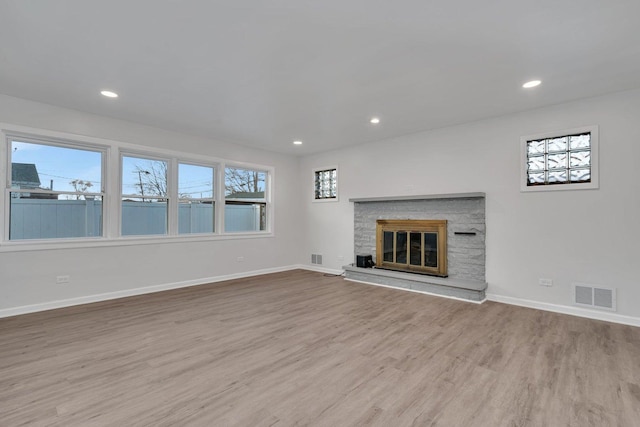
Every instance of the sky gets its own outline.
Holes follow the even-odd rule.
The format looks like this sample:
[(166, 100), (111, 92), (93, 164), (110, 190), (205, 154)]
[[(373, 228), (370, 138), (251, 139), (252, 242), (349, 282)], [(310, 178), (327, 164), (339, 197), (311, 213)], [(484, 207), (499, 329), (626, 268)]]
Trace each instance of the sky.
[[(71, 181), (78, 180), (91, 183), (86, 192), (102, 193), (101, 171), (102, 167), (102, 152), (25, 142), (14, 139), (11, 143), (11, 163), (20, 163), (35, 164), (39, 175), (41, 188), (51, 188), (55, 191), (75, 191)], [(141, 181), (145, 196), (160, 195), (161, 191), (158, 187), (166, 189), (166, 173), (167, 165), (166, 161), (126, 156), (122, 158), (122, 194), (132, 196), (141, 195)], [(180, 198), (213, 198), (214, 168), (212, 167), (180, 163), (178, 171), (178, 191)], [(264, 192), (264, 174), (261, 173), (262, 180), (260, 189)]]
[(100, 192), (101, 184), (101, 153), (67, 148), (14, 141), (11, 144), (11, 163), (31, 163), (36, 165), (42, 188), (50, 188), (53, 180), (53, 190), (62, 191), (74, 191), (71, 181), (78, 179), (91, 182), (92, 186), (89, 191)]

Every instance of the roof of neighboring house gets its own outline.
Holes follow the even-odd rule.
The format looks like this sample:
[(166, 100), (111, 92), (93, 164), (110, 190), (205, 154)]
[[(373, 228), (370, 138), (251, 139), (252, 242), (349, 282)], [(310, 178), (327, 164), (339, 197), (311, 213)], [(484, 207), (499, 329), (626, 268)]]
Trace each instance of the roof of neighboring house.
[(16, 163), (12, 163), (11, 169), (12, 171), (12, 184), (20, 184), (27, 187), (31, 188), (35, 188), (39, 187), (41, 183), (39, 177), (36, 166), (35, 164)]
[(263, 199), (265, 196), (264, 190), (259, 192), (238, 192), (232, 193), (226, 196), (227, 199)]

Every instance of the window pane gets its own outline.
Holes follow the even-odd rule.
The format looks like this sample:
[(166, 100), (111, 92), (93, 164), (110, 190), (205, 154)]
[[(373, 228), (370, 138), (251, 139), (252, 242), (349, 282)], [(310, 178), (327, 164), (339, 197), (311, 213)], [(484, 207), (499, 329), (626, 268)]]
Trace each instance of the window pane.
[(591, 173), (590, 169), (572, 169), (571, 172), (571, 181), (574, 182), (590, 182), (591, 178)]
[(214, 167), (199, 166), (180, 163), (179, 168), (178, 198), (183, 199), (194, 199), (213, 198), (214, 180)]
[(527, 144), (527, 152), (529, 156), (536, 155), (544, 154), (545, 152), (545, 140), (536, 140), (534, 141), (528, 141)]
[(167, 233), (167, 210), (168, 204), (166, 199), (160, 199), (145, 197), (144, 200), (141, 196), (140, 198), (125, 198), (122, 202), (122, 235), (161, 235)]
[(567, 167), (567, 163), (568, 155), (565, 151), (565, 153), (551, 154), (548, 157), (548, 169), (568, 168)]
[(225, 232), (241, 232), (266, 231), (266, 203), (227, 203), (225, 206), (225, 216), (224, 220), (225, 226)]
[(320, 199), (337, 198), (337, 169), (330, 169), (332, 170), (315, 171), (315, 199)]
[(167, 194), (167, 179), (168, 161), (158, 160), (138, 157), (122, 156), (122, 213), (121, 235), (160, 235), (167, 234), (168, 203), (166, 198)]
[[(547, 139), (527, 141), (526, 149), (527, 153), (527, 186), (557, 184), (565, 184), (591, 181), (591, 131), (580, 134), (559, 136)], [(539, 152), (545, 150), (542, 146), (543, 140), (546, 144), (546, 151)]]
[(544, 170), (545, 168), (545, 156), (537, 156), (535, 157), (530, 157), (528, 161), (528, 170), (534, 171), (535, 170)]
[(545, 182), (545, 174), (544, 172), (540, 172), (538, 173), (529, 173), (528, 176), (528, 183), (531, 184), (544, 184)]
[(549, 171), (548, 174), (548, 182), (551, 183), (560, 183), (567, 182), (568, 179), (566, 170), (561, 170), (559, 171)]
[(178, 210), (178, 234), (203, 233), (214, 233), (215, 205), (213, 201), (214, 191), (214, 167), (193, 165), (180, 163), (178, 167), (178, 195), (179, 199)]
[(247, 169), (229, 167), (225, 169), (225, 199), (232, 200), (225, 203), (225, 232), (250, 232), (265, 231), (267, 222), (266, 215), (266, 203), (249, 201), (243, 202), (242, 199), (266, 199), (265, 189), (266, 185), (267, 172)]
[(167, 161), (123, 156), (122, 161), (122, 194), (132, 196), (140, 196), (141, 202), (148, 198), (167, 198), (167, 175), (168, 165)]
[(570, 167), (573, 168), (590, 166), (591, 158), (591, 151), (579, 151), (577, 152), (571, 152), (570, 163)]
[(567, 146), (568, 138), (566, 137), (559, 137), (557, 138), (553, 138), (548, 140), (548, 152), (566, 151), (567, 150)]
[[(17, 138), (10, 140), (11, 176), (11, 190), (18, 190), (10, 192), (9, 240), (94, 237), (102, 236), (102, 156), (103, 152), (86, 149), (64, 147), (23, 141)], [(69, 194), (59, 194), (62, 190)], [(45, 192), (37, 192), (43, 190), (53, 190)]]
[(225, 194), (226, 198), (241, 199), (265, 199), (265, 194), (266, 172), (236, 168), (225, 168)]
[(198, 233), (214, 233), (214, 218), (215, 204), (211, 201), (198, 201), (180, 200), (178, 207), (178, 221), (179, 219), (178, 230), (179, 234)]
[(102, 193), (102, 152), (25, 142), (14, 139), (11, 142), (11, 189), (34, 189), (39, 188), (60, 191), (69, 191), (81, 193)]
[(56, 193), (44, 193), (10, 192), (10, 240), (91, 237), (97, 237), (102, 236), (102, 197), (86, 196), (75, 200), (59, 198)]
[(589, 133), (585, 133), (587, 134), (575, 135), (570, 137), (570, 149), (589, 148), (590, 146), (591, 134)]

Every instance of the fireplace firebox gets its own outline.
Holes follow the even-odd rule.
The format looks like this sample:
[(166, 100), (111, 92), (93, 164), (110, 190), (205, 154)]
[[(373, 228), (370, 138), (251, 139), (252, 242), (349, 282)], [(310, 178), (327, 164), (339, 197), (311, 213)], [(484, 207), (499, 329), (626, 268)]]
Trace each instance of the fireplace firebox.
[(376, 263), (378, 268), (411, 272), (438, 276), (447, 278), (447, 220), (376, 220)]

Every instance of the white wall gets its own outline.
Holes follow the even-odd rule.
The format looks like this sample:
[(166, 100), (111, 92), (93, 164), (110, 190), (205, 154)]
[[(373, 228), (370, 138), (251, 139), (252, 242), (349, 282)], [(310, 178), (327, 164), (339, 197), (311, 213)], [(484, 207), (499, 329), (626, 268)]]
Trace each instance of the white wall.
[[(0, 94), (0, 122), (42, 129), (101, 138), (123, 142), (275, 167), (275, 182), (273, 198), (275, 205), (275, 237), (210, 241), (157, 243), (153, 244), (9, 252), (0, 252), (0, 313), (27, 306), (117, 292), (126, 292), (132, 289), (242, 274), (249, 272), (287, 267), (296, 263), (300, 224), (299, 213), (301, 204), (297, 198), (297, 184), (298, 162), (296, 158), (189, 135), (181, 134), (6, 96)], [(62, 285), (54, 284), (56, 275), (71, 275), (71, 283)], [(244, 257), (244, 262), (236, 262), (239, 256)]]
[[(468, 192), (478, 191), (487, 193), (487, 279), (491, 295), (569, 307), (571, 281), (618, 288), (618, 314), (640, 318), (640, 281), (635, 270), (640, 253), (636, 241), (640, 236), (640, 185), (637, 174), (640, 151), (640, 91), (630, 91), (464, 125), (437, 130), (298, 159), (227, 143), (167, 131), (0, 95), (0, 122), (88, 136), (273, 166), (276, 172), (275, 199), (275, 237), (269, 238), (16, 252), (0, 252), (0, 312), (31, 305), (152, 286), (280, 268), (301, 263), (310, 265), (310, 253), (323, 253), (325, 268), (337, 269), (353, 260), (353, 206), (347, 199), (353, 197)], [(519, 136), (594, 124), (600, 127), (600, 190), (520, 193)], [(313, 167), (339, 166), (339, 202), (313, 203)], [(70, 274), (71, 284), (55, 285), (55, 275)], [(552, 278), (555, 286), (548, 288), (537, 286), (538, 277)], [(237, 256), (244, 256), (244, 263), (236, 263)]]
[[(640, 257), (640, 177), (638, 173), (640, 157), (640, 91), (629, 91), (478, 122), (411, 135), (303, 158), (300, 164), (301, 190), (305, 203), (303, 210), (307, 240), (301, 253), (323, 253), (325, 267), (337, 269), (345, 263), (353, 262), (353, 204), (347, 200), (354, 197), (471, 192), (486, 192), (488, 292), (504, 300), (539, 303), (547, 307), (571, 305), (571, 282), (580, 282), (618, 288), (618, 315), (640, 318), (640, 276), (637, 271)], [(600, 125), (600, 190), (591, 190), (520, 193), (520, 136), (579, 127), (587, 125)], [(312, 203), (313, 168), (339, 165), (339, 203)], [(555, 286), (547, 288), (538, 285), (538, 278), (552, 278)]]

